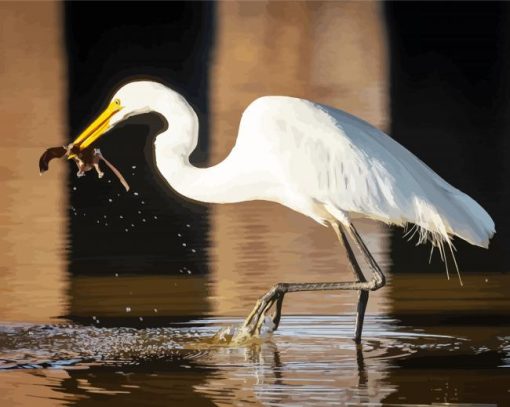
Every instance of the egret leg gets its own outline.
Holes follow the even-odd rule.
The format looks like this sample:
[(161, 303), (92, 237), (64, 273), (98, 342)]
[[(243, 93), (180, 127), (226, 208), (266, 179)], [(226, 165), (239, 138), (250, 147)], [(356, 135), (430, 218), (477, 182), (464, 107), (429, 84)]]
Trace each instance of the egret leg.
[[(336, 233), (339, 240), (344, 247), (345, 248), (350, 265), (353, 272), (358, 281), (365, 282), (367, 281), (356, 258), (342, 225), (338, 223), (332, 225)], [(358, 299), (355, 330), (354, 333), (354, 339), (356, 343), (360, 343), (363, 328), (364, 318), (369, 296), (369, 290), (359, 290)]]
[(337, 226), (338, 233), (340, 241), (344, 244), (354, 273), (359, 281), (347, 282), (302, 283), (280, 283), (275, 285), (257, 301), (256, 305), (244, 322), (243, 327), (248, 329), (251, 335), (259, 333), (265, 317), (265, 313), (276, 303), (276, 309), (273, 317), (274, 329), (277, 329), (281, 316), (281, 310), (283, 299), (285, 294), (291, 292), (315, 291), (338, 290), (360, 290), (359, 296), (355, 334), (355, 342), (360, 343), (366, 305), (368, 301), (368, 292), (377, 290), (385, 285), (385, 278), (380, 268), (361, 238), (354, 226), (350, 224), (347, 231), (354, 241), (355, 245), (365, 258), (372, 272), (372, 277), (370, 281), (367, 281), (363, 274), (354, 254), (342, 226)]

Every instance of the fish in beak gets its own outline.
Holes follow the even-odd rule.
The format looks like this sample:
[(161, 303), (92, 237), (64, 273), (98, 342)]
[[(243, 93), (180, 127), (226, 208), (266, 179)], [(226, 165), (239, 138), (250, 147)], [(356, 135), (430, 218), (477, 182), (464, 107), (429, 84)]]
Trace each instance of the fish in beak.
[(99, 178), (102, 178), (104, 174), (99, 167), (99, 161), (102, 160), (117, 177), (128, 192), (130, 188), (127, 182), (120, 172), (112, 163), (105, 159), (100, 150), (92, 147), (92, 144), (100, 138), (110, 127), (110, 121), (113, 115), (123, 108), (122, 107), (119, 100), (115, 99), (72, 143), (66, 146), (48, 148), (42, 155), (39, 160), (39, 165), (40, 175), (49, 169), (49, 162), (53, 159), (66, 157), (74, 160), (78, 168), (77, 177), (84, 176), (86, 172), (94, 168), (97, 172)]

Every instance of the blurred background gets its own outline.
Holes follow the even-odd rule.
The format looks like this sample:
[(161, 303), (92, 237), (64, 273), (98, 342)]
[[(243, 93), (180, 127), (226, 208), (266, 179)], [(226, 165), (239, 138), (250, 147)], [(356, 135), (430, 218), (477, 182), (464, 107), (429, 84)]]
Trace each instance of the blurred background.
[[(70, 143), (106, 105), (117, 86), (130, 78), (159, 78), (183, 95), (196, 110), (200, 121), (200, 142), (191, 159), (196, 166), (212, 166), (226, 157), (235, 142), (241, 113), (252, 100), (263, 95), (288, 95), (308, 99), (349, 111), (383, 130), (423, 160), (443, 178), (478, 201), (495, 220), (497, 233), (488, 252), (456, 240), (457, 258), (466, 283), (462, 289), (455, 278), (448, 281), (437, 255), (429, 265), (429, 247), (418, 247), (404, 238), (402, 230), (371, 222), (361, 222), (360, 229), (389, 278), (389, 285), (371, 296), (368, 313), (396, 319), (401, 326), (422, 324), (433, 334), (450, 334), (469, 325), (474, 337), (480, 325), (491, 338), (509, 324), (508, 280), (509, 208), (510, 52), (510, 4), (497, 2), (437, 3), (354, 1), (324, 2), (249, 2), (63, 3), (51, 2), (0, 2), (0, 116), (3, 129), (0, 141), (0, 229), (0, 320), (9, 323), (74, 323), (103, 327), (129, 326), (139, 329), (210, 317), (240, 317), (246, 315), (258, 297), (275, 282), (340, 281), (352, 279), (346, 259), (331, 231), (277, 204), (258, 202), (213, 206), (192, 203), (166, 189), (157, 178), (152, 162), (152, 125), (140, 120), (115, 131), (99, 144), (104, 155), (120, 169), (132, 187), (127, 194), (110, 171), (99, 181), (91, 172), (79, 180), (71, 163), (53, 161), (49, 172), (40, 178), (36, 164), (46, 147)], [(293, 315), (341, 315), (354, 313), (355, 293), (303, 294), (287, 297), (284, 312)], [(505, 362), (505, 353), (495, 353), (492, 368)], [(410, 401), (416, 389), (409, 384), (405, 393)], [(505, 392), (504, 377), (493, 386)], [(415, 401), (434, 401), (433, 396), (419, 396)], [(391, 379), (405, 387), (398, 375)], [(475, 400), (488, 401), (476, 392)], [(387, 396), (378, 390), (380, 400)]]

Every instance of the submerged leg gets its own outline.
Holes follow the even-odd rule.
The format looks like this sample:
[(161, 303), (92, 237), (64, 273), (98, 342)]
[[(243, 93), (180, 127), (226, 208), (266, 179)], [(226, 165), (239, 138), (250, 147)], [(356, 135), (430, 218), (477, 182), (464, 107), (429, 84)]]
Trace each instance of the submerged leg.
[(354, 226), (350, 224), (347, 230), (350, 236), (352, 236), (356, 246), (366, 259), (373, 274), (371, 281), (366, 280), (357, 262), (351, 247), (341, 225), (338, 229), (339, 236), (347, 251), (350, 262), (358, 281), (346, 282), (304, 283), (280, 283), (275, 285), (257, 301), (256, 305), (244, 322), (243, 327), (248, 329), (251, 335), (259, 333), (265, 317), (265, 313), (276, 303), (276, 309), (273, 317), (274, 329), (277, 329), (280, 319), (282, 302), (285, 294), (291, 292), (338, 290), (359, 290), (358, 312), (355, 333), (355, 341), (359, 343), (361, 336), (365, 311), (368, 300), (368, 290), (374, 291), (385, 285), (385, 279), (384, 275), (362, 240)]
[(361, 342), (361, 338), (363, 327), (365, 313), (368, 301), (369, 295), (369, 291), (365, 290), (360, 290), (358, 297), (357, 311), (356, 318), (356, 322), (354, 336), (354, 340), (357, 344)]

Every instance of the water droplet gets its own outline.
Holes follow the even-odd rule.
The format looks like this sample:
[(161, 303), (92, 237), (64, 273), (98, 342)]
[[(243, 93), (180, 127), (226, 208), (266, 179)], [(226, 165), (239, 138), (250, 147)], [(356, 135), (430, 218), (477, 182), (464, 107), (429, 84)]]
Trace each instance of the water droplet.
[(488, 278), (485, 278), (485, 283), (488, 283), (489, 279), (488, 281)]
[(115, 277), (118, 277), (119, 276), (118, 273), (115, 273)]
[(136, 196), (140, 195), (137, 193), (139, 192), (137, 192), (132, 193)]
[(157, 216), (154, 216), (154, 219), (158, 219)]
[(141, 204), (144, 205), (146, 203), (143, 201), (141, 201)]
[(96, 222), (98, 225), (100, 223), (98, 219)]
[(143, 217), (142, 222), (146, 222), (146, 219), (144, 218)]
[(191, 270), (189, 270), (187, 272), (189, 276), (191, 274)]
[(158, 312), (158, 309), (156, 308), (155, 307), (153, 311), (156, 313)]
[(135, 225), (133, 224), (131, 224), (131, 227), (135, 227)]
[(141, 211), (138, 211), (138, 214), (141, 214)]
[(192, 249), (190, 250), (194, 253), (196, 253), (196, 249)]
[(134, 165), (133, 164), (132, 169), (136, 169), (136, 165)]
[(190, 224), (186, 224), (186, 227), (189, 228), (192, 226)]
[(127, 312), (131, 312), (131, 306), (130, 308), (129, 306), (125, 308), (126, 313)]
[(120, 215), (119, 218), (122, 219), (124, 218), (123, 215)]
[(185, 247), (186, 247), (186, 243), (182, 243), (182, 246)]
[(128, 233), (128, 229), (127, 228), (124, 229), (126, 233), (127, 231)]
[(114, 201), (110, 198), (107, 200), (110, 202)]
[(102, 215), (104, 216), (102, 217), (106, 219), (108, 217), (106, 215)]
[(142, 321), (143, 321), (143, 317), (139, 317), (139, 320)]
[(77, 190), (77, 187), (75, 186), (74, 185), (73, 190)]
[(182, 236), (179, 232), (177, 235), (178, 237), (182, 237)]

